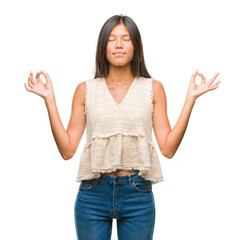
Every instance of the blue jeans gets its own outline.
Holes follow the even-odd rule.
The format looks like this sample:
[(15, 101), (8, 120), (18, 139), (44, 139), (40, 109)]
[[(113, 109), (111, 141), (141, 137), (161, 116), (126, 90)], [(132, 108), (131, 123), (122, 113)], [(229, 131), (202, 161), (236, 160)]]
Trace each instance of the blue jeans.
[(78, 240), (110, 240), (111, 238), (113, 218), (117, 219), (117, 232), (119, 240), (152, 240), (155, 221), (155, 203), (153, 194), (151, 181), (147, 180), (135, 173), (131, 175), (117, 176), (107, 176), (102, 174), (100, 178), (96, 178), (82, 181), (79, 188), (75, 203), (74, 211), (76, 231)]

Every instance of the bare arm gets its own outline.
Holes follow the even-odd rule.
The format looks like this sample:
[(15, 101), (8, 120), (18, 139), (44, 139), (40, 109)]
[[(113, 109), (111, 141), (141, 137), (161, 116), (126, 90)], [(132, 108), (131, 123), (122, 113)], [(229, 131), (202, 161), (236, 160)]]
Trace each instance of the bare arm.
[[(71, 158), (75, 153), (80, 141), (84, 131), (85, 127), (85, 117), (84, 113), (85, 97), (86, 82), (83, 82), (78, 85), (75, 91), (72, 104), (72, 111), (70, 121), (67, 130), (65, 130), (59, 115), (55, 99), (54, 92), (52, 88), (52, 84), (48, 74), (42, 71), (36, 74), (37, 83), (35, 82), (33, 77), (30, 75), (28, 82), (31, 89), (26, 88), (27, 90), (35, 93), (41, 96), (45, 101), (49, 117), (51, 127), (53, 135), (59, 151), (63, 159), (67, 160)], [(41, 73), (45, 76), (46, 82), (45, 86), (42, 82), (39, 77)], [(48, 93), (43, 93), (48, 90)]]
[(72, 111), (70, 121), (67, 130), (65, 130), (59, 115), (56, 104), (55, 99), (45, 99), (45, 103), (47, 107), (51, 127), (54, 138), (60, 153), (62, 157), (66, 160), (70, 159), (75, 153), (80, 141), (84, 131), (85, 127), (85, 117), (83, 113), (84, 111), (84, 105), (82, 101), (84, 99), (82, 96), (84, 93), (85, 82), (78, 84), (73, 99), (72, 107)]
[(45, 100), (45, 102), (47, 109), (49, 117), (50, 124), (53, 135), (59, 151), (63, 159), (67, 160), (70, 154), (69, 153), (69, 136), (64, 127), (60, 118), (57, 107), (55, 99), (51, 100)]
[(170, 158), (172, 158), (177, 150), (184, 136), (189, 120), (195, 101), (194, 99), (190, 99), (186, 98), (183, 108), (177, 122), (176, 123), (174, 127), (169, 133), (167, 137), (167, 139), (165, 147), (163, 148), (164, 154), (166, 151), (166, 155)]
[[(158, 81), (154, 80), (153, 83), (153, 91), (155, 96), (153, 100), (154, 104), (153, 125), (155, 135), (160, 149), (163, 155), (168, 158), (172, 158), (176, 152), (182, 140), (186, 130), (193, 107), (197, 98), (207, 91), (213, 90), (217, 88), (220, 81), (211, 86), (218, 74), (214, 75), (214, 76), (207, 84), (204, 76), (196, 71), (192, 76), (191, 80), (185, 101), (183, 108), (179, 117), (173, 129), (171, 129), (168, 118), (167, 113), (167, 104), (166, 95), (162, 83)], [(202, 80), (201, 85), (199, 86), (195, 84), (195, 79), (197, 74), (201, 76)]]

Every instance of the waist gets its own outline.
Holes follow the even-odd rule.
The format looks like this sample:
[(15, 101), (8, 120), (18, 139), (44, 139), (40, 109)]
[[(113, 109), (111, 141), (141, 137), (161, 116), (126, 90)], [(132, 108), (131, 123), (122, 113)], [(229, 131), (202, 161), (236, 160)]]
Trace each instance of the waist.
[(131, 174), (127, 175), (115, 176), (109, 176), (102, 174), (101, 173), (100, 179), (102, 179), (106, 182), (111, 183), (118, 182), (122, 183), (125, 182), (129, 182), (139, 178), (143, 178), (142, 177), (138, 175), (139, 171), (138, 172)]
[(118, 170), (114, 172), (105, 173), (101, 173), (101, 176), (112, 176), (110, 177), (120, 176), (133, 175), (131, 174), (139, 173), (139, 170)]

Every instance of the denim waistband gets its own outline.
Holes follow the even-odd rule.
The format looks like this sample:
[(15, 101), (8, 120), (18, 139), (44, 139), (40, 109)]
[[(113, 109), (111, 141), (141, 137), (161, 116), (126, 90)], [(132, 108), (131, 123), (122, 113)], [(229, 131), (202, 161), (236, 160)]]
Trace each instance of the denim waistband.
[(103, 179), (103, 181), (110, 183), (122, 183), (129, 182), (129, 183), (134, 180), (139, 178), (143, 178), (137, 174), (140, 172), (138, 172), (133, 174), (128, 175), (118, 176), (109, 176), (101, 174), (100, 178), (98, 179)]

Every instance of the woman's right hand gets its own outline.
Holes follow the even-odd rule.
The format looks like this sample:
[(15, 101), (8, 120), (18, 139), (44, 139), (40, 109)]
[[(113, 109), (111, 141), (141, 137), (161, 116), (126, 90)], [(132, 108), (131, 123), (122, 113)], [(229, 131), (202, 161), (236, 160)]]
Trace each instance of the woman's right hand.
[[(38, 95), (44, 99), (45, 101), (48, 100), (52, 100), (55, 98), (54, 95), (54, 91), (52, 85), (52, 83), (48, 74), (42, 70), (36, 74), (36, 82), (34, 79), (33, 74), (31, 71), (28, 79), (28, 81), (29, 89), (26, 83), (24, 83), (24, 85), (27, 91), (32, 92)], [(46, 82), (45, 84), (41, 81), (40, 76), (42, 74), (43, 74), (46, 80)]]

